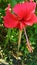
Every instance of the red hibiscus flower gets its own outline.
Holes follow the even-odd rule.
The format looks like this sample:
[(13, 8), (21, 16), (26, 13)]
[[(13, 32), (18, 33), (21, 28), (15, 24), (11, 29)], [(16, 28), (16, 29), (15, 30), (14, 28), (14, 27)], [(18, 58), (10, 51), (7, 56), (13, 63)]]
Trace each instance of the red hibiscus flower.
[(37, 22), (37, 18), (35, 14), (36, 3), (34, 2), (24, 2), (26, 3), (16, 4), (12, 10), (13, 10), (14, 14), (11, 13), (9, 7), (9, 5), (6, 11), (6, 16), (4, 16), (4, 26), (8, 28), (19, 28), (21, 30), (26, 26), (28, 25), (31, 26), (35, 23)]

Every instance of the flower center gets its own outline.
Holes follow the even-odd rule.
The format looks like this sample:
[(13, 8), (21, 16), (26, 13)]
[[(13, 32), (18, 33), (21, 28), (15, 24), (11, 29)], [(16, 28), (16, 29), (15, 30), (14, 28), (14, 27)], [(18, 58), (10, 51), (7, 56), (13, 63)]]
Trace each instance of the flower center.
[(17, 19), (21, 22), (25, 21), (24, 20), (24, 18), (20, 19), (21, 18)]

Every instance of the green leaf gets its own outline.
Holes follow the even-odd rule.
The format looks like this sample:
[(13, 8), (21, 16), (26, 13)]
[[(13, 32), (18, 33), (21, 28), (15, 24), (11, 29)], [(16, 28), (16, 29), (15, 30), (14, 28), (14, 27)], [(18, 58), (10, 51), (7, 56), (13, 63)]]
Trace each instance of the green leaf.
[(16, 5), (17, 2), (14, 0), (8, 0), (11, 5), (11, 7), (15, 7), (13, 6)]

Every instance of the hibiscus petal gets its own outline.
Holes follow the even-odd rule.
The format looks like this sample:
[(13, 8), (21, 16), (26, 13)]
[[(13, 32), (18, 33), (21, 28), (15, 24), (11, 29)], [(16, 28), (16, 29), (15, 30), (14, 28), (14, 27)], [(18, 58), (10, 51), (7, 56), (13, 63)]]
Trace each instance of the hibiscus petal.
[(16, 27), (17, 23), (18, 23), (17, 18), (15, 15), (11, 14), (11, 12), (7, 11), (6, 14), (6, 16), (4, 16), (4, 26), (8, 28), (12, 28)]
[(35, 2), (26, 2), (26, 8), (27, 14), (29, 12), (34, 13), (35, 12), (36, 4)]
[(21, 30), (27, 25), (23, 22), (19, 22), (17, 26), (17, 28), (19, 28)]
[(15, 5), (13, 9), (14, 12), (18, 17), (23, 18), (24, 15), (26, 11), (26, 8), (23, 3), (21, 4), (22, 3)]
[(21, 18), (25, 17), (26, 16), (31, 13), (34, 13), (35, 12), (36, 4), (35, 2), (26, 2), (24, 3), (20, 4), (22, 3), (18, 4), (16, 4), (13, 9), (14, 13)]
[(32, 17), (27, 21), (25, 21), (25, 24), (28, 25), (32, 26), (34, 23), (37, 23), (37, 18), (35, 14), (32, 14)]

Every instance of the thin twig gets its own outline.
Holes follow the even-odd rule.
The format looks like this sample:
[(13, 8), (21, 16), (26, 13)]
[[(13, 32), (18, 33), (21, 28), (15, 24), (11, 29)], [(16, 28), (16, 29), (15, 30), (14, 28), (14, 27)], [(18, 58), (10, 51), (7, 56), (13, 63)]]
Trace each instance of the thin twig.
[(33, 50), (30, 44), (26, 31), (25, 27), (24, 29), (24, 33), (26, 38), (26, 42), (28, 42), (26, 44), (29, 51), (29, 52), (33, 52)]

